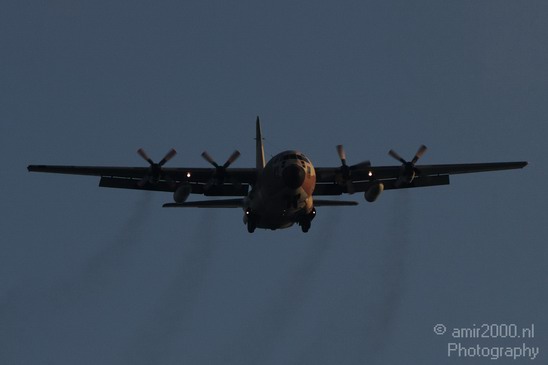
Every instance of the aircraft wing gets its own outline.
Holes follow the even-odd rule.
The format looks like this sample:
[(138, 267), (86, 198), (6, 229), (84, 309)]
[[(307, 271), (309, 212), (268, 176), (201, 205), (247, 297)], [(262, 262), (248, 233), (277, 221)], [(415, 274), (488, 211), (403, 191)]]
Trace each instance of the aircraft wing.
[(324, 206), (354, 206), (359, 204), (355, 201), (350, 201), (332, 200), (314, 199), (314, 205), (315, 207)]
[(402, 166), (370, 166), (352, 171), (350, 176), (347, 181), (341, 182), (341, 171), (340, 167), (316, 168), (317, 184), (313, 195), (339, 195), (343, 193), (348, 193), (348, 187), (351, 185), (353, 192), (361, 192), (365, 191), (375, 182), (382, 182), (385, 190), (440, 185), (444, 185), (449, 184), (449, 175), (505, 170), (522, 168), (526, 166), (528, 162), (522, 161), (517, 162), (478, 163), (458, 164), (418, 165), (414, 166), (416, 175), (411, 183), (400, 185), (396, 184), (402, 173)]
[[(526, 166), (527, 162), (522, 161), (520, 162), (510, 162), (488, 163), (449, 164), (429, 165), (416, 165), (417, 175), (418, 177), (459, 174), (483, 172), (505, 170), (522, 168)], [(394, 170), (399, 171), (400, 166), (394, 167), (377, 167), (372, 169), (374, 176), (378, 176), (380, 178), (387, 178), (394, 177)], [(396, 171), (396, 178), (398, 174)]]
[(142, 183), (151, 173), (151, 167), (127, 167), (93, 166), (44, 165), (28, 165), (28, 171), (50, 173), (77, 175), (97, 176), (101, 178), (99, 185), (103, 187), (174, 192), (179, 182), (188, 182), (191, 186), (191, 193), (215, 196), (247, 196), (249, 185), (255, 182), (257, 174), (255, 168), (226, 168), (224, 183), (205, 188), (206, 184), (210, 184), (215, 175), (215, 169), (209, 168), (162, 168), (157, 183)]
[(213, 200), (197, 201), (178, 203), (164, 203), (163, 207), (173, 208), (174, 207), (186, 207), (209, 208), (242, 208), (244, 205), (244, 199), (240, 198), (241, 199), (233, 199)]

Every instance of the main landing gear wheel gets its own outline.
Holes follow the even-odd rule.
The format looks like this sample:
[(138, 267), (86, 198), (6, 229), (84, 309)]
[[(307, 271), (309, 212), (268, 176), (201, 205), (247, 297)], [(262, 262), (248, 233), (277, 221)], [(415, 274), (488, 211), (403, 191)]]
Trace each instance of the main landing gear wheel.
[(254, 217), (253, 216), (249, 216), (247, 223), (247, 229), (249, 233), (253, 233), (255, 231), (256, 227), (256, 222)]
[(311, 226), (311, 221), (315, 218), (316, 214), (316, 212), (315, 208), (312, 208), (311, 212), (300, 219), (299, 224), (300, 225), (302, 230), (304, 233), (308, 232)]
[(301, 228), (304, 233), (308, 232), (311, 226), (311, 222), (308, 220), (307, 220), (300, 222), (300, 224)]

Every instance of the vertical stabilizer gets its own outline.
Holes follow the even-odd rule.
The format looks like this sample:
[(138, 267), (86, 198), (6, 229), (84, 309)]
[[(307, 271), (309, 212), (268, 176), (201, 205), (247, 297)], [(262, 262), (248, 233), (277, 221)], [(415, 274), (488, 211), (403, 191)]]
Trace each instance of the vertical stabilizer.
[(264, 149), (262, 136), (260, 122), (259, 118), (257, 115), (256, 124), (256, 167), (258, 171), (260, 171), (264, 168), (265, 164)]

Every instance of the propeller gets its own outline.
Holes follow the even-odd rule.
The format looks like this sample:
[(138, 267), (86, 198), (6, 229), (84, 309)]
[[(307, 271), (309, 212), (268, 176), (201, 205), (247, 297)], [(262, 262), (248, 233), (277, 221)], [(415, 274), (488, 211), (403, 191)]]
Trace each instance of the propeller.
[(337, 145), (336, 147), (338, 155), (341, 161), (340, 174), (340, 180), (339, 185), (346, 185), (347, 192), (351, 194), (354, 193), (354, 187), (352, 183), (351, 176), (353, 171), (360, 170), (368, 169), (371, 165), (370, 161), (364, 161), (354, 165), (349, 166), (347, 165), (346, 154), (343, 145)]
[(388, 154), (403, 164), (408, 164), (415, 165), (418, 160), (423, 156), (427, 149), (426, 145), (421, 145), (413, 158), (410, 162), (408, 162), (404, 159), (397, 153), (393, 150), (391, 149)]
[[(223, 184), (226, 177), (226, 170), (233, 162), (237, 160), (241, 153), (236, 149), (229, 157), (223, 165), (219, 165), (211, 156), (206, 150), (200, 155), (215, 168), (212, 178), (205, 186), (205, 190), (208, 190), (211, 186), (215, 185), (219, 185)], [(232, 181), (233, 185), (237, 186), (240, 183), (236, 181)]]
[(410, 183), (413, 179), (418, 171), (415, 167), (416, 162), (423, 156), (427, 149), (426, 145), (421, 145), (414, 156), (411, 161), (407, 161), (401, 157), (398, 153), (391, 149), (388, 153), (392, 157), (402, 163), (402, 174), (398, 181), (401, 183)]
[(162, 166), (176, 155), (176, 150), (172, 148), (166, 154), (159, 163), (155, 163), (147, 154), (141, 147), (137, 152), (141, 157), (149, 163), (150, 167), (149, 173), (143, 177), (143, 178), (138, 184), (141, 188), (148, 183), (154, 184), (158, 182), (162, 175)]

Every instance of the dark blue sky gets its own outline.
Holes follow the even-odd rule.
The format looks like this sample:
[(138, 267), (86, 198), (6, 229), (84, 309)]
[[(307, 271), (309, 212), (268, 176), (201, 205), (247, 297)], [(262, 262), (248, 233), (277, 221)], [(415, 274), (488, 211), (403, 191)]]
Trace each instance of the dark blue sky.
[[(8, 1), (0, 13), (0, 106), (2, 167), (0, 285), (0, 363), (5, 364), (198, 364), (397, 364), (484, 363), (487, 359), (447, 359), (447, 338), (433, 335), (432, 326), (465, 327), (483, 323), (536, 324), (536, 337), (526, 344), (541, 347), (541, 359), (546, 359), (548, 308), (546, 156), (548, 101), (548, 4), (540, 1), (470, 1), (297, 2), (59, 1), (38, 2)], [(359, 207), (320, 209), (308, 235), (297, 228), (247, 234), (240, 210), (165, 210), (160, 205), (171, 200), (170, 194), (100, 189), (97, 178), (26, 173), (28, 163), (145, 166), (135, 151), (142, 146), (157, 160), (172, 146), (179, 152), (168, 166), (207, 166), (199, 154), (205, 149), (222, 161), (237, 147), (243, 154), (234, 166), (254, 166), (254, 118), (262, 117), (267, 158), (287, 148), (301, 149), (317, 166), (338, 166), (335, 145), (344, 144), (351, 164), (368, 159), (374, 164), (394, 164), (386, 152), (391, 148), (410, 158), (422, 142), (429, 147), (423, 163), (452, 163), (527, 160), (531, 164), (523, 170), (452, 177), (450, 186), (386, 193), (370, 205), (358, 194)], [(485, 346), (516, 346), (523, 340), (468, 341)], [(528, 362), (503, 359), (496, 364)]]

